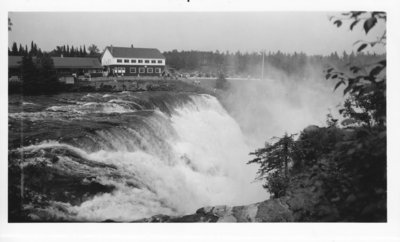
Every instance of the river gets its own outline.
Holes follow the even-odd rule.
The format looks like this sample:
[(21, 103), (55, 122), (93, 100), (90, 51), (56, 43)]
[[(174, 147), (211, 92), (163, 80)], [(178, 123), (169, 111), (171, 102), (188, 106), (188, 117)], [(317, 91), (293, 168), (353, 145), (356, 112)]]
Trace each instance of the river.
[[(343, 97), (340, 92), (333, 93), (332, 85), (317, 78), (297, 81), (289, 78), (271, 80), (229, 80), (229, 90), (217, 91), (218, 99), (213, 95), (184, 92), (130, 92), (108, 93), (67, 93), (50, 96), (9, 96), (9, 221), (131, 221), (159, 214), (180, 215), (194, 213), (199, 207), (221, 205), (243, 205), (263, 201), (269, 196), (259, 182), (253, 182), (258, 168), (245, 163), (253, 158), (249, 153), (262, 146), (274, 136), (282, 136), (284, 132), (297, 133), (310, 124), (324, 126), (328, 112), (337, 117), (337, 105)], [(213, 86), (213, 82), (199, 84)]]
[(209, 205), (241, 205), (265, 200), (268, 196), (259, 183), (253, 183), (257, 168), (245, 164), (250, 159), (249, 152), (253, 150), (246, 142), (240, 126), (227, 112), (216, 97), (206, 94), (163, 92), (122, 92), (118, 93), (70, 93), (51, 96), (23, 97), (19, 96), (9, 96), (9, 184), (10, 220), (65, 221), (103, 221), (109, 219), (116, 221), (131, 221), (159, 214), (178, 215), (192, 213), (198, 208)]

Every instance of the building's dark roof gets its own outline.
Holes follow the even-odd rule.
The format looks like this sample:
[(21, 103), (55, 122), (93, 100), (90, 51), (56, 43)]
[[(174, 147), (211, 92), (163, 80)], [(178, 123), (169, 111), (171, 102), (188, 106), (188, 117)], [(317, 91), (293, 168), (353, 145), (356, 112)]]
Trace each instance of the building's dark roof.
[(158, 49), (152, 48), (143, 48), (123, 47), (112, 47), (108, 46), (107, 49), (109, 50), (113, 57), (128, 58), (144, 58), (161, 59), (165, 59), (165, 58)]
[(20, 66), (22, 63), (22, 56), (8, 56), (8, 67), (11, 68), (16, 68), (20, 67)]
[(102, 67), (100, 62), (97, 58), (77, 57), (52, 57), (54, 65), (54, 68), (59, 69), (65, 68), (66, 69), (82, 68), (83, 69), (97, 69), (97, 68), (101, 69)]
[[(101, 63), (100, 62), (97, 58), (77, 57), (52, 57), (55, 69), (76, 69), (101, 69), (102, 67)], [(21, 66), (22, 62), (22, 56), (9, 56), (8, 58), (9, 68), (17, 68)]]

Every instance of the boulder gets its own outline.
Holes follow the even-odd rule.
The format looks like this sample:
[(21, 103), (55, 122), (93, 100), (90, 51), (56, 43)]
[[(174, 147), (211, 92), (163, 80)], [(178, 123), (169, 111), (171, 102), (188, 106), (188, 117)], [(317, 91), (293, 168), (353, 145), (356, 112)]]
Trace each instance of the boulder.
[(258, 205), (258, 210), (255, 218), (256, 222), (293, 222), (294, 220), (293, 214), (288, 205), (284, 203), (279, 199), (271, 199), (263, 202)]
[(239, 206), (233, 207), (232, 212), (238, 222), (256, 222), (256, 217), (259, 203), (255, 203), (257, 204), (253, 204), (245, 206)]

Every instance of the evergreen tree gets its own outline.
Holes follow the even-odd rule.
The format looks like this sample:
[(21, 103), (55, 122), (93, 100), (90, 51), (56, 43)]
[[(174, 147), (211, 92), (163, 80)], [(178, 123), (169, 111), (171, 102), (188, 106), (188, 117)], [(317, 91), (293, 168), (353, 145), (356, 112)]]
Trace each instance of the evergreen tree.
[(247, 164), (257, 163), (260, 167), (257, 173), (258, 175), (257, 179), (265, 180), (264, 188), (265, 188), (276, 197), (279, 197), (285, 194), (286, 187), (287, 181), (289, 177), (289, 163), (293, 161), (293, 157), (295, 156), (296, 152), (296, 145), (292, 135), (285, 134), (284, 136), (278, 139), (278, 141), (273, 144), (266, 143), (264, 148), (259, 149), (249, 154), (257, 156), (256, 158), (248, 162)]
[(75, 57), (75, 50), (73, 46), (71, 46), (70, 56), (73, 57)]
[(23, 81), (23, 87), (22, 91), (24, 95), (52, 94), (56, 93), (60, 90), (59, 88), (60, 84), (57, 80), (54, 69), (53, 62), (49, 54), (45, 54), (39, 59), (38, 64), (34, 63), (31, 55), (27, 55), (23, 57), (22, 62), (21, 69), (21, 73)]
[(37, 55), (38, 57), (42, 57), (43, 55), (43, 53), (41, 49), (39, 48), (37, 51)]
[(11, 53), (13, 55), (18, 55), (19, 52), (18, 51), (17, 43), (15, 41), (12, 46)]
[(35, 42), (34, 47), (34, 55), (37, 56), (38, 52), (38, 48)]
[(31, 41), (31, 46), (29, 54), (34, 56), (35, 54), (35, 50), (34, 43), (35, 42)]
[(86, 48), (84, 44), (82, 56), (85, 57), (87, 56)]
[(24, 50), (21, 44), (19, 46), (18, 55), (24, 55)]
[[(37, 85), (38, 81), (38, 73), (33, 61), (31, 55), (27, 55), (22, 58), (21, 73), (21, 74), (23, 81), (23, 90), (22, 90), (24, 94), (36, 93), (38, 88)], [(32, 48), (31, 50), (30, 54), (32, 52)]]

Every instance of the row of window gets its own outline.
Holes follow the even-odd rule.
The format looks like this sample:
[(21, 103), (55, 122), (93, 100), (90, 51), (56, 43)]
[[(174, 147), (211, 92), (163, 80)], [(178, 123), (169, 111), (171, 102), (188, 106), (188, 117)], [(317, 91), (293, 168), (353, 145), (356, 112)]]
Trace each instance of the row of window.
[(128, 63), (151, 63), (156, 64), (154, 63), (162, 64), (162, 60), (146, 60), (138, 59), (140, 60), (132, 59), (117, 59), (117, 63), (123, 63), (121, 62)]
[[(147, 70), (147, 73), (153, 73), (153, 68), (149, 67), (150, 68), (139, 67), (138, 69), (138, 73), (146, 73)], [(125, 67), (117, 67), (116, 70), (119, 73), (125, 73)], [(130, 67), (130, 73), (137, 73), (137, 68), (135, 67)], [(154, 68), (154, 72), (157, 73), (161, 73), (161, 68)]]

